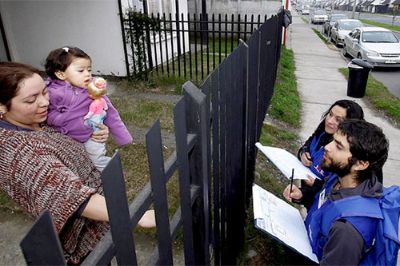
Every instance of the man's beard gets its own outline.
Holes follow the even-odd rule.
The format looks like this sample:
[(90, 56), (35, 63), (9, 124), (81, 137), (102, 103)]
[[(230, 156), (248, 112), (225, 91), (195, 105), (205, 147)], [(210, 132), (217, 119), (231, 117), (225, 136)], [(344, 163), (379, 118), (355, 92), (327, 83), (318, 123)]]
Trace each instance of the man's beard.
[(324, 159), (321, 164), (321, 167), (325, 170), (336, 174), (340, 177), (342, 177), (348, 175), (351, 171), (351, 167), (353, 166), (354, 162), (349, 157), (348, 163), (345, 165), (343, 165), (343, 163), (336, 162), (331, 159), (330, 160), (330, 165), (326, 165), (329, 163)]

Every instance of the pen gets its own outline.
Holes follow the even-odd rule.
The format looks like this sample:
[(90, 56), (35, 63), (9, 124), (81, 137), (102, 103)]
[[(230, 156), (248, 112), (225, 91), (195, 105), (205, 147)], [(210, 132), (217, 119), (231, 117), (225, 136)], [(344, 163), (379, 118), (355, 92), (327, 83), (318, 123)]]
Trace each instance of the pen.
[(290, 194), (292, 191), (293, 182), (294, 174), (294, 168), (292, 168), (292, 172), (290, 182)]

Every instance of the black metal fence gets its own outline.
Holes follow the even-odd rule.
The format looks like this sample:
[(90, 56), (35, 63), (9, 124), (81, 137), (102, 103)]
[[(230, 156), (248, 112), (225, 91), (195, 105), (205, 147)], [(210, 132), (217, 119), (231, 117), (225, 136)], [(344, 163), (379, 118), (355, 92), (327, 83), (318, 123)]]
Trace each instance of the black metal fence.
[[(183, 228), (185, 264), (192, 265), (233, 265), (244, 243), (244, 232), (246, 213), (249, 202), (254, 175), (256, 150), (254, 145), (259, 139), (263, 121), (273, 94), (281, 45), (283, 12), (272, 17), (255, 30), (246, 43), (242, 42), (208, 77), (198, 89), (193, 83), (187, 82), (183, 85), (184, 97), (175, 105), (174, 114), (176, 150), (165, 162), (162, 153), (162, 143), (159, 120), (150, 128), (146, 136), (146, 142), (151, 180), (129, 206), (127, 202), (121, 165), (118, 152), (102, 173), (103, 186), (109, 212), (111, 229), (84, 261), (82, 265), (107, 265), (115, 255), (119, 265), (136, 265), (137, 261), (131, 231), (148, 208), (153, 203), (156, 215), (158, 244), (147, 264), (152, 265), (158, 264), (173, 265), (172, 240), (176, 238), (178, 228)], [(28, 264), (64, 264), (61, 248), (47, 212), (35, 225), (22, 242), (21, 246)], [(180, 207), (170, 220), (168, 214), (168, 203), (166, 195), (166, 184), (175, 171), (179, 173)], [(49, 246), (53, 252), (47, 252)]]
[[(129, 67), (131, 75), (138, 75), (152, 71), (157, 74), (187, 78), (192, 80), (201, 81), (223, 61), (239, 44), (240, 39), (246, 42), (256, 28), (266, 21), (267, 16), (228, 15), (186, 14), (141, 14), (131, 10), (125, 15), (123, 24), (125, 29), (126, 42), (129, 52)], [(135, 29), (138, 16), (145, 20), (147, 16), (149, 22), (143, 28), (139, 42), (131, 41), (139, 38)]]

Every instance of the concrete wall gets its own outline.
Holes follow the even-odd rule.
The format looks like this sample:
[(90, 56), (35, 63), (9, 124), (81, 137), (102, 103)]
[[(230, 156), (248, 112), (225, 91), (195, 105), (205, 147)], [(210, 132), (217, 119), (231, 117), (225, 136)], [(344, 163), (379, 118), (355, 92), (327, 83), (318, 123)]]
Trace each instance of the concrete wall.
[[(272, 15), (276, 14), (280, 7), (282, 6), (281, 1), (267, 0), (207, 0), (206, 4), (207, 6), (207, 13), (210, 14), (235, 14), (233, 15), (241, 14), (241, 16), (254, 14), (255, 15), (259, 14), (264, 16), (266, 13), (269, 18)], [(202, 0), (188, 0), (188, 8), (190, 13), (201, 13), (202, 4)]]
[(39, 0), (32, 1), (26, 0), (16, 0), (12, 1), (0, 1), (0, 11), (2, 16), (12, 60), (31, 64), (38, 67), (42, 66), (47, 54), (53, 49), (67, 45), (80, 47), (92, 57), (93, 63), (93, 74), (114, 74), (120, 76), (126, 75), (126, 70), (118, 6), (118, 1), (102, 0), (80, 1), (65, 1), (55, 0), (51, 1)]

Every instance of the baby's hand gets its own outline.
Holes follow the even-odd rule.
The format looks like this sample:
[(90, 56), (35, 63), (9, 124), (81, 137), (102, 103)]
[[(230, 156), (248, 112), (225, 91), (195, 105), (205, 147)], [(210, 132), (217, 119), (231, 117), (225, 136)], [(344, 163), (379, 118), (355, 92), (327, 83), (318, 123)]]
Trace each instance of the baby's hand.
[(109, 136), (109, 130), (107, 126), (103, 124), (97, 124), (97, 126), (100, 130), (93, 133), (91, 137), (92, 140), (96, 142), (103, 143), (105, 143), (107, 140)]

